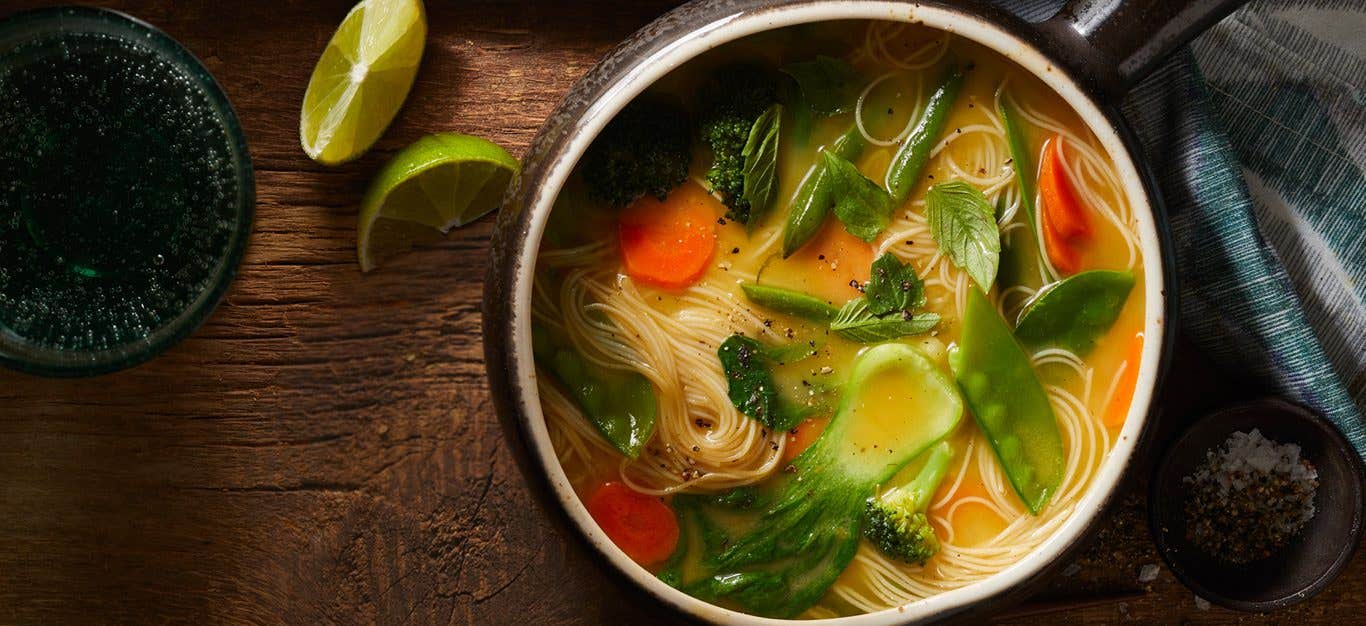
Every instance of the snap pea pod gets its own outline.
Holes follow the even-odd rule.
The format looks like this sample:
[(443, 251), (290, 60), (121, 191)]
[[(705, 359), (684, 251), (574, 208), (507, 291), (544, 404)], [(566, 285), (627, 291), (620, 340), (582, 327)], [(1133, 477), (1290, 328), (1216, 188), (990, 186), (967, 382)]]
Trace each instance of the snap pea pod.
[(1027, 222), (1027, 229), (1009, 236), (1001, 258), (998, 280), (1001, 285), (1020, 285), (1037, 288), (1045, 281), (1040, 268), (1040, 249), (1037, 234), (1035, 199), (1036, 187), (1035, 182), (1036, 170), (1027, 145), (1019, 113), (1009, 99), (1003, 95), (997, 108), (1003, 122), (1013, 169), (1020, 191), (1024, 215), (1014, 219)]
[[(832, 178), (826, 170), (823, 159), (818, 158), (813, 170), (800, 186), (792, 201), (783, 236), (783, 258), (787, 258), (813, 237), (820, 229), (831, 209)], [(825, 149), (845, 160), (852, 161), (859, 158), (868, 144), (855, 124)]]
[(1119, 315), (1135, 282), (1133, 274), (1127, 271), (1093, 270), (1073, 275), (1047, 289), (1033, 300), (1020, 314), (1014, 334), (1024, 344), (1031, 347), (1058, 346), (1084, 357), (1093, 349), (1097, 338), (1109, 330)]
[(950, 366), (978, 425), (987, 436), (1010, 483), (1030, 512), (1038, 515), (1060, 484), (1065, 470), (1065, 455), (1056, 420), (1047, 396), (1031, 365), (1030, 357), (1016, 341), (1007, 325), (984, 294), (974, 286), (968, 294), (959, 344), (949, 355)]
[(998, 110), (1003, 122), (1014, 173), (1021, 192), (1021, 202), (1026, 211), (1030, 231), (1035, 232), (1035, 171), (1032, 157), (1028, 150), (1019, 118), (1018, 112), (1008, 98), (1002, 96)]
[(942, 135), (954, 102), (961, 88), (964, 78), (962, 71), (955, 66), (950, 68), (940, 84), (930, 98), (925, 112), (908, 137), (895, 154), (889, 167), (888, 183), (889, 191), (898, 203), (905, 201), (915, 186), (929, 158), (935, 142)]
[(559, 345), (548, 331), (538, 325), (533, 325), (533, 351), (537, 362), (551, 373), (566, 389), (590, 422), (594, 425), (613, 447), (627, 457), (636, 458), (653, 435), (658, 404), (653, 387), (647, 378), (638, 373), (612, 370), (593, 365), (570, 347)]
[(755, 304), (775, 311), (802, 319), (823, 324), (828, 323), (835, 317), (837, 310), (830, 304), (814, 296), (797, 291), (745, 282), (741, 287), (747, 298)]

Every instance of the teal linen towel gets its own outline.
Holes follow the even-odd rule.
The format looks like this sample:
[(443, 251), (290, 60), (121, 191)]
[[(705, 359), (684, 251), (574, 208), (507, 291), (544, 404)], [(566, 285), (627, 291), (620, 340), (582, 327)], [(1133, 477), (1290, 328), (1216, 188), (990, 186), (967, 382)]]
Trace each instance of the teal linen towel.
[[(1140, 85), (1126, 99), (1121, 110), (1137, 132), (1170, 214), (1181, 302), (1180, 327), (1221, 366), (1258, 384), (1257, 392), (1280, 395), (1310, 406), (1330, 419), (1366, 457), (1366, 307), (1366, 43), (1366, 5), (1358, 0), (1261, 0), (1248, 5), (1208, 31)], [(1004, 0), (1001, 4), (1034, 21), (1052, 15), (1061, 3), (1050, 0)]]

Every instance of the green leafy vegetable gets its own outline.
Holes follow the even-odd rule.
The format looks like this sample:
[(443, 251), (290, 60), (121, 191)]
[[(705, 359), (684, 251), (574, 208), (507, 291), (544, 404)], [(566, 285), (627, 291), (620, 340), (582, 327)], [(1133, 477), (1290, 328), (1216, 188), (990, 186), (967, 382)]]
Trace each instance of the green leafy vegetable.
[[(783, 235), (783, 258), (789, 257), (819, 231), (831, 209), (832, 203), (831, 193), (834, 186), (834, 178), (830, 175), (821, 159), (813, 166), (813, 170), (803, 181), (792, 201)], [(847, 161), (852, 161), (860, 156), (868, 145), (856, 126), (852, 126), (830, 146), (823, 149)]]
[(828, 323), (836, 315), (836, 309), (825, 301), (805, 293), (792, 290), (744, 282), (741, 286), (743, 292), (750, 301), (760, 306), (788, 315), (823, 324)]
[(899, 312), (922, 306), (926, 301), (923, 283), (911, 266), (902, 262), (893, 253), (887, 252), (872, 263), (870, 280), (865, 289), (869, 310), (876, 315), (883, 315), (893, 312)]
[(719, 67), (700, 91), (698, 125), (699, 135), (712, 152), (713, 160), (705, 175), (712, 191), (720, 193), (728, 210), (726, 218), (749, 224), (751, 207), (744, 197), (746, 162), (743, 152), (759, 116), (778, 100), (777, 73), (761, 66), (742, 63)]
[(749, 225), (756, 223), (759, 216), (766, 212), (772, 203), (777, 191), (777, 176), (778, 144), (782, 113), (782, 104), (774, 104), (756, 119), (742, 152), (744, 161), (743, 178), (743, 197), (750, 207)]
[(954, 102), (963, 83), (963, 73), (956, 67), (951, 67), (929, 100), (926, 111), (908, 137), (895, 154), (888, 170), (888, 183), (890, 192), (897, 202), (903, 202), (909, 196), (926, 164), (935, 143), (942, 134)]
[(651, 382), (639, 373), (606, 369), (589, 362), (570, 347), (558, 344), (548, 331), (539, 326), (533, 326), (533, 353), (537, 363), (550, 372), (563, 385), (587, 418), (615, 448), (627, 457), (636, 458), (653, 435), (658, 404)]
[(829, 152), (823, 152), (823, 166), (831, 178), (830, 196), (833, 200), (835, 213), (849, 233), (865, 241), (872, 241), (889, 225), (894, 205), (892, 197), (875, 183), (867, 178), (849, 161)]
[(851, 111), (861, 87), (861, 78), (857, 71), (844, 60), (821, 55), (813, 60), (793, 63), (785, 66), (780, 70), (795, 80), (812, 112), (821, 116), (830, 116)]
[(796, 413), (781, 411), (777, 386), (767, 363), (763, 344), (752, 338), (736, 334), (726, 339), (717, 351), (728, 382), (728, 396), (737, 410), (763, 424), (771, 430), (785, 430), (793, 427), (801, 420)]
[(1000, 235), (991, 206), (982, 193), (974, 187), (962, 181), (953, 181), (932, 186), (926, 195), (926, 208), (931, 234), (954, 263), (968, 273), (981, 289), (989, 290), (997, 273), (1000, 249)]
[[(816, 441), (792, 462), (790, 472), (762, 498), (741, 500), (760, 510), (737, 533), (729, 534), (718, 524), (697, 524), (698, 518), (722, 517), (734, 520), (739, 507), (720, 507), (697, 498), (685, 498), (679, 551), (660, 575), (661, 580), (706, 601), (727, 600), (756, 615), (793, 618), (817, 602), (854, 558), (858, 548), (868, 498), (874, 495), (878, 485), (895, 475), (901, 468), (952, 432), (961, 419), (964, 403), (950, 381), (919, 351), (903, 344), (884, 344), (862, 352), (852, 364), (847, 388), (832, 419)], [(867, 395), (884, 388), (870, 382), (890, 376), (907, 401), (870, 410)], [(873, 448), (855, 426), (870, 411), (896, 411), (876, 418), (890, 426)]]
[(840, 309), (834, 320), (830, 324), (830, 329), (849, 341), (867, 344), (893, 340), (903, 337), (927, 332), (940, 323), (940, 317), (935, 313), (925, 313), (913, 314), (908, 311), (894, 311), (882, 316), (875, 315), (869, 307), (867, 298), (861, 297), (850, 301)]
[(1004, 472), (1015, 490), (1031, 513), (1038, 515), (1061, 483), (1066, 464), (1061, 437), (1048, 396), (1033, 370), (1029, 356), (1015, 339), (1005, 321), (979, 288), (970, 287), (958, 345), (949, 355), (950, 366), (978, 424), (990, 442)]
[(1073, 275), (1048, 288), (1034, 299), (1020, 314), (1014, 334), (1024, 344), (1031, 347), (1058, 346), (1069, 350), (1080, 356), (1085, 356), (1094, 348), (1096, 340), (1112, 326), (1119, 315), (1135, 282), (1134, 275), (1126, 271), (1092, 270)]

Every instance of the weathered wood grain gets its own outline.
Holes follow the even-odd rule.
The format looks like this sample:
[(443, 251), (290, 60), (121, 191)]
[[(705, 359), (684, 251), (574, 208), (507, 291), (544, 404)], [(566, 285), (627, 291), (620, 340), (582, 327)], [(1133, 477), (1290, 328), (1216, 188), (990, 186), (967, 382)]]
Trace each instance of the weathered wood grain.
[[(223, 305), (199, 332), (154, 362), (95, 380), (47, 380), (0, 370), (0, 623), (179, 622), (340, 623), (638, 623), (653, 619), (657, 608), (630, 599), (533, 505), (498, 432), (483, 379), (478, 310), (491, 223), (485, 220), (364, 276), (354, 262), (355, 207), (370, 175), (395, 151), (428, 131), (462, 131), (487, 136), (519, 154), (568, 85), (614, 44), (672, 2), (428, 2), (430, 34), (422, 71), (404, 112), (374, 150), (356, 163), (329, 170), (310, 162), (297, 147), (297, 111), (312, 65), (351, 1), (121, 1), (103, 3), (146, 19), (180, 40), (207, 64), (232, 98), (247, 133), (257, 171), (258, 214), (247, 259)], [(1217, 609), (1203, 612), (1167, 572), (1149, 586), (1136, 581), (1139, 566), (1157, 561), (1142, 523), (1141, 475), (1076, 574), (1055, 581), (1041, 599), (1002, 616), (1007, 622), (1046, 623), (1060, 619), (1219, 622), (1239, 617)], [(1366, 613), (1366, 568), (1359, 557), (1348, 573), (1322, 596), (1274, 620), (1320, 621)], [(1164, 404), (1175, 417), (1220, 400), (1203, 385), (1219, 383), (1188, 348), (1182, 386), (1170, 389)], [(1039, 616), (1072, 598), (1136, 593), (1136, 598)], [(48, 3), (7, 0), (0, 14)]]

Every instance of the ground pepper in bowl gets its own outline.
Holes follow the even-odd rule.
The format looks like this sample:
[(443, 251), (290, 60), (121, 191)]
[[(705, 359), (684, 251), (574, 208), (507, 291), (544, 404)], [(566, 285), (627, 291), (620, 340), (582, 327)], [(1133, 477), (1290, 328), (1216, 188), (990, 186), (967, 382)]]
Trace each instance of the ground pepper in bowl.
[(1222, 445), (1208, 451), (1204, 460), (1183, 482), (1187, 489), (1184, 507), (1188, 541), (1212, 557), (1240, 564), (1267, 558), (1284, 546), (1312, 519), (1316, 511), (1314, 503), (1319, 475), (1310, 461), (1301, 458), (1301, 447), (1295, 444), (1273, 442), (1254, 429), (1249, 432), (1234, 432)]

